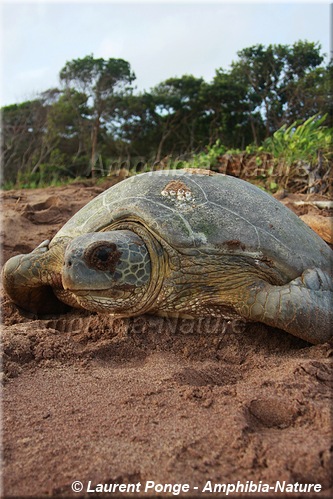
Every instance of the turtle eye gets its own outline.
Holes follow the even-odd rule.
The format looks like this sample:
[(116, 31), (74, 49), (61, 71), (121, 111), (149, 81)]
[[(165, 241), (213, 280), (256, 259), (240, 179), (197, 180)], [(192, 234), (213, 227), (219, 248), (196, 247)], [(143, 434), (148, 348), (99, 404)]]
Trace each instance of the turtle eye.
[(96, 270), (107, 271), (114, 273), (118, 262), (119, 262), (122, 253), (118, 250), (116, 245), (112, 243), (105, 243), (97, 242), (88, 247), (84, 254), (84, 258), (86, 262), (89, 267)]

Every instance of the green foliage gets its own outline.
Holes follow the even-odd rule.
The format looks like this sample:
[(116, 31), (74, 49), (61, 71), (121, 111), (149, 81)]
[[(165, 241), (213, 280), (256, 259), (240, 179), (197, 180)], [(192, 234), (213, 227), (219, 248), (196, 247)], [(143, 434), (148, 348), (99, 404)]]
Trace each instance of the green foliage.
[[(321, 117), (315, 115), (302, 123), (296, 122), (288, 127), (284, 125), (269, 138), (265, 140), (261, 146), (249, 145), (244, 152), (236, 149), (229, 150), (218, 141), (204, 151), (192, 156), (190, 160), (181, 162), (181, 168), (194, 168), (219, 169), (221, 157), (227, 153), (229, 157), (239, 169), (239, 175), (249, 179), (268, 191), (274, 193), (281, 187), (285, 188), (292, 183), (307, 189), (311, 187), (313, 182), (313, 172), (320, 173), (326, 177), (333, 160), (332, 145), (332, 129), (324, 125), (327, 119), (325, 115)], [(323, 181), (327, 188), (326, 180)]]
[(107, 98), (110, 94), (114, 93), (115, 88), (128, 85), (135, 79), (135, 75), (131, 70), (128, 62), (122, 59), (115, 59), (111, 58), (105, 61), (103, 58), (95, 59), (92, 54), (81, 59), (79, 58), (68, 62), (60, 72), (60, 79), (68, 85), (73, 85), (85, 92), (89, 97), (103, 99)]
[(195, 155), (191, 159), (186, 166), (193, 168), (197, 168), (210, 169), (216, 165), (218, 158), (227, 152), (227, 148), (219, 142), (221, 140), (217, 140), (213, 145), (206, 147), (206, 150)]
[(269, 152), (276, 158), (281, 161), (282, 160), (290, 165), (298, 161), (302, 161), (313, 162), (317, 161), (319, 151), (324, 155), (327, 160), (332, 159), (332, 130), (322, 124), (328, 119), (326, 115), (320, 117), (316, 115), (308, 119), (303, 123), (295, 122), (288, 127), (285, 124), (270, 137), (265, 140), (259, 150)]
[[(305, 118), (321, 111), (322, 102), (319, 96), (324, 92), (325, 71), (318, 69), (324, 58), (320, 53), (320, 44), (304, 41), (298, 41), (291, 46), (287, 45), (270, 45), (266, 48), (261, 44), (244, 49), (238, 52), (239, 60), (233, 63), (231, 72), (237, 80), (245, 82), (247, 90), (246, 100), (253, 104), (255, 111), (259, 111), (264, 118), (265, 126), (265, 138), (269, 137), (272, 133), (285, 123), (290, 124), (296, 120)], [(260, 136), (254, 128), (254, 134), (253, 139), (258, 145)]]
[[(219, 157), (230, 150), (254, 154), (257, 170), (263, 169), (261, 152), (266, 150), (288, 162), (303, 160), (312, 161), (319, 149), (325, 161), (329, 160), (330, 132), (323, 127), (329, 123), (329, 118), (319, 118), (333, 115), (331, 82), (333, 65), (322, 66), (323, 58), (318, 44), (300, 40), (292, 45), (257, 45), (243, 49), (229, 70), (219, 69), (210, 83), (189, 74), (164, 80), (149, 91), (134, 93), (132, 85), (135, 77), (128, 62), (122, 59), (95, 58), (91, 55), (67, 62), (60, 73), (61, 88), (44, 91), (36, 100), (5, 107), (2, 111), (3, 123), (3, 184), (29, 183), (29, 179), (37, 185), (78, 176), (103, 175), (124, 161), (133, 166), (137, 157), (143, 165), (179, 168), (183, 165), (203, 168), (216, 166)], [(303, 131), (299, 127), (300, 120), (308, 122)]]
[[(119, 103), (132, 89), (131, 85), (135, 78), (128, 62), (122, 59), (111, 59), (106, 60), (102, 58), (96, 59), (91, 55), (81, 59), (76, 59), (66, 63), (65, 67), (60, 72), (60, 80), (65, 83), (67, 100), (71, 103), (73, 111), (77, 114), (76, 121), (79, 125), (83, 141), (89, 149), (90, 157), (90, 171), (94, 174), (96, 163), (100, 153), (99, 148), (100, 141), (107, 121), (111, 125), (116, 114)], [(76, 100), (72, 97), (83, 96), (83, 108), (77, 107)]]

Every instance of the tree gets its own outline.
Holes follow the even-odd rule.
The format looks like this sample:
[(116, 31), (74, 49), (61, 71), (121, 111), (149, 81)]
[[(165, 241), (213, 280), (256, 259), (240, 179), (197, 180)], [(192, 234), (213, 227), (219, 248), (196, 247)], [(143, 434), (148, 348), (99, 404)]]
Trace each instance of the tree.
[(202, 88), (205, 84), (202, 78), (196, 78), (191, 75), (184, 75), (178, 78), (171, 78), (159, 84), (150, 91), (136, 95), (126, 96), (123, 100), (121, 113), (122, 123), (119, 130), (121, 138), (128, 143), (131, 151), (138, 155), (144, 155), (152, 162), (159, 161), (165, 156), (171, 154), (176, 155), (183, 154), (206, 144), (207, 137), (202, 129), (202, 114), (204, 110), (201, 94)]
[[(98, 145), (99, 135), (103, 126), (112, 120), (121, 97), (132, 90), (131, 83), (135, 80), (135, 76), (130, 67), (129, 63), (121, 59), (115, 59), (111, 58), (105, 61), (103, 58), (96, 59), (91, 55), (81, 59), (76, 59), (66, 63), (65, 67), (60, 71), (60, 80), (65, 83), (65, 87), (70, 100), (73, 90), (74, 90), (86, 96), (86, 103), (89, 109), (89, 113), (84, 116), (86, 122), (89, 126), (91, 141), (91, 170), (93, 176), (98, 155)], [(74, 101), (72, 106), (75, 107)]]
[(3, 154), (3, 180), (13, 182), (16, 180), (18, 172), (28, 173), (37, 168), (41, 161), (46, 158), (49, 151), (44, 139), (47, 117), (47, 109), (42, 99), (35, 99), (35, 100), (7, 106), (2, 109), (3, 126), (3, 142), (2, 146)]
[[(151, 92), (153, 103), (152, 116), (157, 128), (157, 135), (158, 141), (156, 155), (156, 161), (160, 161), (161, 157), (166, 154), (173, 153), (179, 154), (191, 151), (198, 147), (200, 140), (200, 124), (204, 109), (201, 97), (202, 88), (205, 84), (203, 78), (197, 78), (192, 75), (184, 75), (181, 77), (168, 79), (153, 88)], [(205, 143), (200, 144), (203, 147)]]
[[(255, 110), (261, 112), (265, 125), (265, 136), (268, 137), (285, 123), (290, 124), (289, 120), (294, 121), (295, 115), (293, 111), (294, 101), (292, 97), (294, 89), (300, 85), (323, 61), (323, 57), (320, 53), (320, 44), (300, 41), (292, 45), (270, 45), (266, 48), (261, 44), (244, 49), (238, 52), (239, 60), (233, 63), (231, 73), (242, 74), (248, 86), (247, 98), (250, 103), (257, 104)], [(305, 118), (304, 114), (298, 118)]]
[(212, 82), (210, 85), (206, 85), (203, 98), (206, 104), (207, 116), (209, 124), (209, 144), (214, 144), (218, 138), (222, 144), (232, 148), (243, 148), (248, 144), (252, 142), (258, 143), (261, 137), (263, 125), (262, 117), (257, 109), (260, 99), (254, 94), (250, 100), (248, 97), (248, 84), (244, 77), (244, 74), (235, 67), (231, 72), (224, 71), (223, 69), (217, 70)]
[(285, 123), (290, 124), (298, 120), (303, 120), (317, 114), (322, 116), (326, 114), (332, 119), (332, 87), (333, 65), (326, 67), (317, 67), (310, 72), (306, 73), (296, 80), (290, 80), (287, 85), (285, 90), (288, 106), (285, 112)]
[(27, 175), (35, 173), (34, 182), (43, 174), (45, 178), (56, 178), (57, 171), (62, 177), (95, 174), (97, 159), (102, 167), (124, 161), (132, 166), (134, 160), (147, 164), (171, 156), (184, 159), (193, 153), (201, 151), (208, 145), (213, 146), (217, 141), (228, 149), (243, 149), (253, 142), (258, 145), (282, 126), (305, 120), (314, 115), (328, 116), (326, 124), (331, 125), (333, 113), (332, 87), (333, 65), (324, 66), (319, 44), (300, 41), (292, 45), (257, 45), (241, 50), (229, 69), (218, 69), (211, 83), (190, 74), (167, 79), (148, 91), (135, 94), (132, 87), (135, 76), (128, 63), (122, 59), (95, 59), (92, 55), (68, 62), (60, 72), (61, 88), (46, 90), (34, 100), (6, 107), (2, 109), (3, 125), (3, 174), (6, 181), (16, 181), (20, 172)]
[(117, 121), (119, 125), (117, 137), (122, 141), (123, 147), (122, 152), (126, 152), (127, 156), (132, 155), (139, 157), (144, 157), (148, 160), (154, 161), (156, 154), (156, 149), (158, 126), (154, 116), (155, 104), (152, 94), (148, 92), (144, 92), (136, 95), (125, 95), (118, 107), (118, 112)]
[(86, 95), (70, 88), (67, 92), (59, 92), (58, 98), (52, 105), (49, 110), (47, 118), (47, 127), (46, 138), (52, 139), (54, 136), (58, 137), (58, 141), (60, 149), (66, 156), (68, 170), (73, 176), (82, 174), (82, 169), (89, 161), (90, 150), (91, 144), (88, 132), (90, 115), (90, 111), (87, 105), (87, 99)]

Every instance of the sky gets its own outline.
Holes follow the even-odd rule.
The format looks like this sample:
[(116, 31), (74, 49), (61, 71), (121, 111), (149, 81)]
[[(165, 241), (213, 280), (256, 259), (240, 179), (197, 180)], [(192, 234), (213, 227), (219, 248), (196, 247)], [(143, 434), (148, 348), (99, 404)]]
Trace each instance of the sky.
[(237, 60), (237, 51), (256, 44), (292, 44), (300, 39), (320, 43), (328, 58), (330, 51), (330, 1), (298, 1), (282, 3), (277, 1), (252, 2), (248, 1), (225, 2), (221, 0), (209, 1), (139, 1), (83, 1), (45, 0), (35, 1), (1, 0), (1, 41), (0, 106), (21, 102), (35, 98), (39, 92), (59, 86), (59, 73), (67, 61), (92, 54), (96, 57), (124, 59), (129, 62), (136, 76), (135, 85), (138, 91), (147, 90), (170, 77), (192, 74), (211, 82), (217, 69), (222, 68), (227, 70), (232, 62)]

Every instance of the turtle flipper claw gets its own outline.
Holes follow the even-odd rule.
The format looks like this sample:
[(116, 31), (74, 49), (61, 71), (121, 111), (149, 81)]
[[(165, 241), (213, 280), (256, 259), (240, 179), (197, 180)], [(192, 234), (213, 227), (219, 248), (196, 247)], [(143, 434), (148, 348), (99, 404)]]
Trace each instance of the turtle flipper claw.
[(305, 270), (300, 278), (303, 285), (305, 287), (312, 290), (333, 291), (333, 281), (331, 277), (327, 273), (320, 269), (314, 268), (316, 269), (309, 269)]
[(50, 240), (45, 240), (37, 246), (33, 251), (34, 252), (38, 252), (42, 251), (44, 252), (49, 250), (49, 248)]

